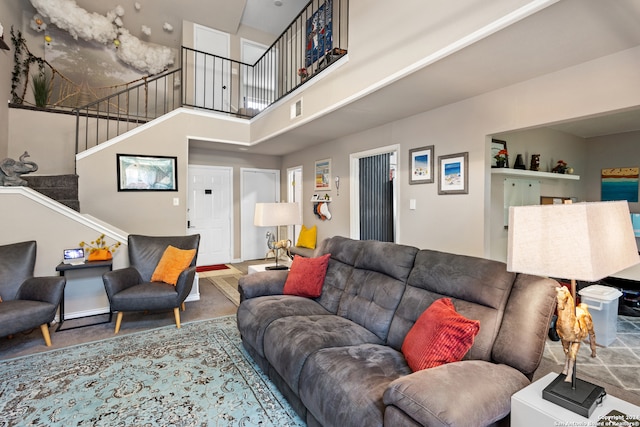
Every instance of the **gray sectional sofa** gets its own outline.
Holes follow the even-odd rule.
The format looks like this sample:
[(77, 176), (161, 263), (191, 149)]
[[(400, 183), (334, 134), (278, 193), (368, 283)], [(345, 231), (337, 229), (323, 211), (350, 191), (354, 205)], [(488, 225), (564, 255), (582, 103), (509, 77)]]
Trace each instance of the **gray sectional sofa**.
[[(237, 322), (245, 349), (277, 386), (309, 426), (465, 426), (508, 425), (511, 395), (529, 384), (542, 356), (550, 319), (555, 308), (555, 280), (507, 272), (504, 264), (496, 261), (415, 248), (391, 243), (352, 240), (344, 237), (332, 237), (319, 244), (314, 255), (331, 254), (321, 296), (315, 299), (282, 294), (287, 272), (269, 271), (241, 277), (239, 285), (242, 300), (237, 313)], [(401, 351), (404, 338), (416, 320), (431, 303), (442, 297), (451, 298), (457, 312), (468, 318), (480, 321), (480, 330), (471, 348), (461, 361), (412, 372)]]

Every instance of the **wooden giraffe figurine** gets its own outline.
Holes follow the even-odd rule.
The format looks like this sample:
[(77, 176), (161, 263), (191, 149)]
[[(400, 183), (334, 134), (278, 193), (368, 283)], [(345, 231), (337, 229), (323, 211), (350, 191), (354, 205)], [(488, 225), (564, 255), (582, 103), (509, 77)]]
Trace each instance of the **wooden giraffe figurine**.
[(559, 336), (562, 343), (566, 359), (562, 373), (566, 375), (565, 382), (572, 382), (573, 378), (573, 370), (577, 354), (582, 340), (589, 336), (589, 340), (591, 351), (591, 357), (596, 357), (596, 339), (592, 319), (586, 304), (582, 303), (575, 307), (573, 298), (567, 288), (561, 286), (556, 288), (557, 294), (557, 308), (558, 316), (556, 327)]

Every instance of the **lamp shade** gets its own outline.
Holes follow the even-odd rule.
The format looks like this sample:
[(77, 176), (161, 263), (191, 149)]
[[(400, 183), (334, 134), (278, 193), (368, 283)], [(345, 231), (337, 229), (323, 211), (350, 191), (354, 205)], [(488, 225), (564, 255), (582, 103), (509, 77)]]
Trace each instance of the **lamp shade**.
[(509, 218), (507, 271), (517, 272), (557, 278), (571, 279), (594, 282), (640, 262), (627, 202), (618, 202), (595, 202), (585, 203), (510, 207)]
[(298, 203), (256, 203), (254, 218), (254, 226), (275, 226), (301, 224), (302, 223), (300, 210)]

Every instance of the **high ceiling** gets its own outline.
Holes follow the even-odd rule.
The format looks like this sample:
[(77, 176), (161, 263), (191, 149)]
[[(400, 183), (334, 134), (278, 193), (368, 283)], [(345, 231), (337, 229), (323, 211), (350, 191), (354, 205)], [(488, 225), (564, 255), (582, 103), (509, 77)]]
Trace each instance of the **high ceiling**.
[[(232, 34), (236, 34), (240, 25), (246, 25), (272, 35), (275, 40), (310, 0), (280, 0), (282, 6), (277, 6), (275, 0), (125, 0), (102, 0), (98, 2), (94, 0), (76, 0), (77, 5), (91, 12), (95, 12), (103, 15), (119, 6), (124, 7), (125, 13), (122, 19), (125, 27), (135, 36), (150, 42), (172, 47), (180, 47), (182, 22), (189, 21)], [(151, 35), (147, 36), (140, 31), (143, 24), (151, 29)], [(163, 25), (166, 21), (175, 29), (171, 32), (163, 31)], [(140, 6), (137, 10), (136, 3)]]

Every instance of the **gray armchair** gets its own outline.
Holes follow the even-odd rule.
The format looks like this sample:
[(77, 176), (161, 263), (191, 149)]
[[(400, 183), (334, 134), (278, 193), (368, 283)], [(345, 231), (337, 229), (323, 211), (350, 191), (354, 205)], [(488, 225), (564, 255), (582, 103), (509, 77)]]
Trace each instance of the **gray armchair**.
[[(153, 236), (129, 235), (128, 240), (129, 267), (105, 273), (102, 277), (110, 304), (111, 313), (117, 312), (115, 333), (119, 333), (123, 312), (173, 309), (176, 325), (180, 329), (180, 308), (185, 309), (184, 302), (191, 291), (196, 271), (196, 262), (200, 236), (196, 235), (182, 236)], [(151, 282), (151, 278), (164, 252), (169, 245), (181, 249), (196, 249), (196, 253), (189, 267), (181, 272), (175, 286), (162, 282)]]
[(65, 277), (33, 277), (36, 258), (37, 241), (27, 241), (0, 246), (0, 296), (3, 302), (0, 303), (0, 337), (8, 336), (39, 326), (47, 346), (51, 346), (48, 324), (53, 321), (62, 297), (66, 281)]

